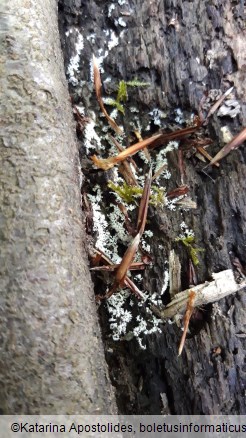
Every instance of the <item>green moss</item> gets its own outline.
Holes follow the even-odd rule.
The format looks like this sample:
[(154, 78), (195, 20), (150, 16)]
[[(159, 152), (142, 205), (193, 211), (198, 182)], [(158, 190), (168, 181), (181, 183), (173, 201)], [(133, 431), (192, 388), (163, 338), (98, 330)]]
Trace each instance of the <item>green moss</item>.
[(179, 238), (181, 237), (175, 239), (175, 241), (180, 242), (186, 247), (190, 257), (194, 265), (197, 266), (199, 263), (198, 253), (200, 252), (204, 252), (204, 249), (197, 247), (194, 246), (195, 242), (195, 237), (193, 236), (186, 236), (186, 237)]
[(165, 198), (165, 189), (157, 186), (152, 186), (151, 188), (153, 193), (150, 196), (150, 204), (154, 205), (155, 207), (162, 206), (163, 206)]
[(116, 99), (112, 98), (108, 98), (105, 100), (105, 104), (113, 106), (117, 108), (120, 113), (124, 114), (125, 112), (124, 108), (122, 104), (122, 103), (126, 103), (128, 96), (127, 87), (145, 87), (150, 85), (150, 84), (146, 82), (142, 82), (136, 79), (127, 82), (123, 80), (122, 79), (119, 83), (118, 88), (117, 95)]
[[(111, 180), (108, 184), (108, 187), (120, 196), (121, 199), (128, 204), (135, 203), (137, 199), (141, 198), (143, 193), (143, 188), (141, 188), (137, 186), (132, 186), (128, 185), (125, 181), (121, 186), (114, 184)], [(152, 186), (151, 189), (152, 189), (152, 193), (150, 196), (150, 204), (155, 206), (156, 207), (164, 204), (165, 190), (160, 188), (157, 186)]]
[(136, 202), (136, 198), (141, 198), (143, 191), (143, 189), (139, 187), (135, 186), (129, 186), (125, 181), (122, 186), (117, 185), (115, 184), (111, 181), (109, 181), (108, 186), (108, 187), (120, 196), (120, 198), (128, 204)]
[(123, 114), (125, 114), (125, 112), (124, 108), (122, 104), (116, 100), (112, 98), (108, 98), (104, 100), (104, 102), (107, 106), (108, 105), (118, 108), (116, 109)]
[(116, 101), (119, 103), (122, 102), (126, 102), (128, 97), (127, 90), (127, 86), (126, 82), (122, 80), (119, 84), (117, 97)]

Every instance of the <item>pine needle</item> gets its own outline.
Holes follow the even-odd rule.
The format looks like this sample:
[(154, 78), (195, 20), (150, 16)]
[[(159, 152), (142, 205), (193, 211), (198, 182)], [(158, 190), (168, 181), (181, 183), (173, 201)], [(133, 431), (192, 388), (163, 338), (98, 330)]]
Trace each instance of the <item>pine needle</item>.
[(210, 165), (214, 165), (228, 154), (233, 150), (239, 147), (246, 139), (246, 128), (244, 128), (240, 133), (236, 135), (233, 139), (218, 152), (209, 164)]
[(187, 304), (187, 306), (184, 318), (184, 329), (182, 337), (180, 343), (178, 353), (178, 355), (181, 355), (184, 345), (188, 329), (189, 323), (194, 307), (194, 303), (196, 295), (196, 293), (192, 290), (190, 292)]
[(101, 80), (100, 73), (97, 60), (95, 56), (93, 54), (93, 64), (94, 82), (95, 90), (97, 99), (101, 110), (107, 119), (110, 126), (114, 129), (117, 134), (122, 135), (123, 133), (122, 129), (118, 126), (114, 120), (110, 117), (105, 108), (104, 105), (101, 94), (101, 90), (102, 86)]

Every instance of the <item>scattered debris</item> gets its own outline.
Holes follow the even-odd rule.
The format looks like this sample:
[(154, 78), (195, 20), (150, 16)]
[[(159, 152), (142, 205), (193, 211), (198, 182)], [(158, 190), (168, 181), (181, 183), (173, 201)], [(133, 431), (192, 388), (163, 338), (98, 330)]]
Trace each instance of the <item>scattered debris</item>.
[[(185, 121), (183, 112), (179, 107), (175, 114), (175, 123), (186, 124), (185, 128), (169, 132), (161, 131), (147, 138), (142, 139), (140, 122), (134, 119), (134, 131), (138, 141), (133, 144), (132, 136), (127, 140), (131, 146), (124, 148), (122, 145), (124, 133), (113, 118), (124, 116), (127, 108), (125, 104), (128, 97), (128, 87), (149, 86), (149, 83), (135, 80), (127, 82), (122, 80), (119, 84), (116, 98), (102, 98), (102, 85), (98, 61), (93, 55), (93, 77), (96, 95), (101, 110), (109, 125), (105, 131), (111, 144), (111, 155), (105, 152), (101, 146), (101, 140), (95, 130), (95, 121), (85, 116), (84, 111), (80, 114), (79, 107), (75, 107), (74, 111), (80, 131), (86, 134), (87, 140), (85, 144), (86, 152), (93, 148), (106, 159), (94, 155), (90, 158), (98, 169), (108, 170), (119, 164), (118, 169), (108, 172), (118, 176), (114, 178), (106, 177), (107, 185), (115, 194), (114, 210), (101, 210), (100, 204), (91, 202), (91, 212), (94, 217), (93, 229), (98, 233), (98, 249), (95, 249), (92, 259), (92, 271), (103, 271), (114, 276), (113, 286), (103, 295), (96, 295), (97, 302), (107, 298), (107, 304), (110, 315), (110, 325), (114, 340), (137, 338), (141, 348), (145, 348), (142, 336), (160, 331), (159, 325), (168, 319), (184, 313), (184, 329), (178, 352), (180, 356), (183, 349), (189, 325), (190, 318), (195, 307), (216, 301), (244, 287), (246, 282), (237, 284), (230, 269), (213, 275), (214, 280), (198, 285), (195, 267), (199, 264), (198, 253), (205, 250), (195, 247), (195, 235), (183, 221), (181, 225), (182, 233), (176, 240), (181, 242), (187, 249), (189, 257), (188, 277), (190, 288), (181, 293), (181, 266), (178, 255), (172, 250), (169, 257), (169, 269), (163, 270), (163, 285), (159, 286), (159, 291), (151, 295), (138, 289), (142, 274), (135, 275), (135, 271), (143, 271), (151, 261), (149, 242), (153, 234), (149, 229), (143, 237), (149, 204), (165, 207), (173, 210), (178, 206), (184, 209), (197, 208), (197, 203), (187, 196), (190, 190), (189, 183), (186, 179), (184, 156), (190, 155), (204, 161), (208, 160), (210, 165), (220, 166), (218, 162), (232, 150), (238, 147), (246, 138), (246, 127), (235, 138), (229, 138), (229, 142), (213, 159), (205, 148), (213, 142), (211, 138), (203, 138), (199, 130), (208, 123), (209, 118), (218, 110), (217, 116), (229, 115), (234, 118), (241, 108), (231, 94), (233, 87), (227, 90), (224, 94), (219, 90), (211, 90), (201, 102), (199, 112), (200, 117), (193, 117), (192, 123)], [(173, 152), (178, 159), (178, 166), (180, 173), (180, 186), (166, 193), (166, 189), (160, 186), (158, 179), (162, 180), (170, 178), (167, 153)], [(137, 158), (136, 163), (143, 161), (150, 169), (143, 187), (144, 171), (138, 167), (131, 157), (139, 151), (145, 152), (145, 158)], [(143, 310), (141, 314), (134, 315), (137, 326), (133, 326), (133, 315), (124, 305), (128, 299), (128, 307), (133, 305), (132, 293), (138, 298), (138, 305)], [(156, 125), (161, 127), (167, 115), (162, 110), (156, 109), (149, 113)], [(122, 258), (113, 253), (113, 247), (119, 236), (127, 249)], [(131, 212), (136, 206), (139, 197), (141, 198), (136, 227), (132, 226)], [(169, 292), (171, 301), (163, 310), (162, 297), (167, 289), (170, 280)], [(105, 214), (116, 225), (110, 227), (114, 234), (110, 244), (108, 227)], [(113, 113), (109, 114), (104, 105), (114, 106)], [(106, 131), (112, 128), (118, 136), (113, 137)], [(124, 19), (118, 18), (117, 24), (125, 27)], [(118, 37), (114, 36), (112, 47), (118, 44)], [(114, 8), (112, 4), (109, 8), (109, 18), (113, 13)], [(175, 21), (170, 20), (169, 26), (177, 27)], [(160, 147), (160, 153), (151, 152), (156, 147)], [(76, 70), (79, 66), (79, 57), (75, 59)], [(135, 259), (138, 252), (142, 255), (142, 259)], [(242, 273), (241, 266), (235, 265), (238, 271)], [(157, 185), (150, 186), (154, 179)], [(208, 114), (203, 118), (202, 110)], [(122, 288), (128, 288), (130, 292), (123, 291)], [(119, 221), (123, 230), (119, 231)], [(120, 293), (114, 293), (120, 289)], [(123, 177), (119, 176), (118, 171)]]

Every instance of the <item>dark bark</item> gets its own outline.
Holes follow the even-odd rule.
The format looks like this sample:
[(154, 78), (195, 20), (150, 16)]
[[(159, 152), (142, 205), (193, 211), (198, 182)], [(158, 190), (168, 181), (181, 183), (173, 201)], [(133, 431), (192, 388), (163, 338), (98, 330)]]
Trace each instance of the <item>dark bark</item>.
[(64, 72), (57, 23), (57, 3), (52, 0), (22, 2), (17, 0), (13, 2), (3, 2), (1, 21), (1, 117), (2, 121), (0, 194), (1, 240), (1, 282), (0, 315), (1, 332), (0, 355), (0, 409), (2, 414), (85, 414), (115, 412), (114, 396), (110, 385), (105, 362), (85, 249), (80, 192), (81, 176), (75, 130)]
[[(181, 108), (186, 119), (193, 111), (197, 112), (205, 89), (226, 89), (233, 85), (235, 95), (242, 108), (236, 117), (214, 115), (210, 120), (207, 128), (202, 130), (202, 136), (208, 136), (215, 141), (209, 151), (214, 156), (223, 145), (221, 127), (226, 125), (235, 136), (246, 123), (245, 88), (245, 51), (243, 47), (245, 32), (243, 21), (244, 8), (243, 2), (213, 1), (138, 0), (115, 3), (114, 9), (110, 1), (83, 1), (76, 3), (67, 0), (60, 3), (60, 27), (67, 66), (72, 49), (71, 40), (63, 34), (72, 26), (77, 27), (84, 37), (85, 44), (80, 61), (80, 86), (71, 89), (75, 102), (84, 104), (87, 115), (89, 110), (96, 111), (97, 106), (90, 81), (89, 65), (93, 52), (97, 57), (99, 49), (108, 50), (108, 30), (119, 36), (119, 44), (109, 51), (103, 62), (104, 72), (101, 79), (111, 78), (110, 86), (105, 83), (104, 94), (113, 92), (120, 79), (129, 80), (135, 78), (151, 83), (148, 88), (135, 90), (130, 94), (127, 107), (138, 107), (144, 137), (150, 135), (145, 130), (149, 120), (149, 112), (158, 106), (166, 115), (162, 121), (161, 128), (174, 127), (177, 108)], [(210, 306), (202, 311), (202, 324), (186, 342), (185, 351), (181, 357), (177, 357), (177, 346), (182, 332), (176, 325), (164, 324), (162, 332), (147, 339), (147, 350), (141, 351), (134, 341), (113, 344), (108, 335), (107, 314), (101, 311), (105, 335), (105, 343), (112, 381), (117, 389), (117, 398), (120, 411), (126, 413), (152, 413), (169, 412), (179, 414), (245, 414), (245, 369), (244, 360), (245, 338), (244, 326), (245, 316), (245, 297), (243, 291), (234, 296), (220, 301), (216, 310)], [(197, 274), (199, 284), (211, 278), (211, 274), (232, 267), (232, 261), (236, 256), (244, 265), (246, 250), (245, 208), (246, 154), (243, 146), (222, 161), (219, 169), (209, 170), (210, 178), (200, 171), (204, 164), (195, 159), (185, 160), (187, 180), (192, 198), (197, 200), (198, 209), (190, 211), (172, 211), (151, 208), (149, 214), (149, 228), (155, 233), (151, 243), (151, 255), (154, 261), (153, 267), (145, 271), (143, 289), (151, 291), (160, 290), (163, 282), (164, 261), (174, 246), (179, 253), (182, 266), (182, 287), (187, 288), (188, 254), (174, 241), (180, 232), (180, 224), (183, 220), (194, 230), (198, 246), (206, 250), (201, 254)], [(172, 176), (167, 185), (167, 190), (171, 190), (181, 183), (177, 162), (177, 155), (173, 152), (168, 157), (173, 167)], [(130, 123), (134, 116), (130, 111), (126, 111), (124, 122), (125, 129), (130, 131)], [(89, 177), (92, 184), (105, 181), (101, 171)], [(97, 281), (96, 286), (99, 292), (103, 285)], [(123, 28), (119, 23), (119, 18), (126, 24)], [(157, 246), (161, 243), (163, 247), (162, 254)]]

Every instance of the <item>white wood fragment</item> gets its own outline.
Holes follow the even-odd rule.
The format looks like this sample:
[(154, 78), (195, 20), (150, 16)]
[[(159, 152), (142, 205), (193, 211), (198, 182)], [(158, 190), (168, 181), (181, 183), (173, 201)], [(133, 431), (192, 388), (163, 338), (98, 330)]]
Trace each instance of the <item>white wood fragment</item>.
[(200, 306), (215, 302), (246, 287), (246, 281), (244, 281), (240, 284), (236, 283), (232, 269), (228, 269), (220, 272), (212, 274), (214, 280), (212, 281), (201, 284), (181, 292), (175, 295), (171, 302), (162, 310), (154, 308), (152, 309), (155, 314), (158, 310), (159, 316), (163, 319), (171, 318), (179, 313), (183, 313), (186, 308), (188, 298), (191, 291), (196, 292), (196, 297), (194, 303), (194, 307)]

